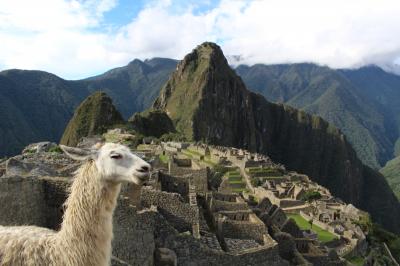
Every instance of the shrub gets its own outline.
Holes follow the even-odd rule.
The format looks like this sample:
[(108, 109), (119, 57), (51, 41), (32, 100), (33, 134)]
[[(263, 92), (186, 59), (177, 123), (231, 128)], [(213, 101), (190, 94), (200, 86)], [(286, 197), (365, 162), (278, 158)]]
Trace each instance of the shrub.
[(301, 198), (301, 200), (309, 202), (313, 202), (312, 201), (320, 199), (322, 196), (318, 191), (310, 190), (312, 191), (307, 191)]
[(255, 178), (251, 179), (251, 184), (255, 187), (261, 186), (262, 185), (262, 181), (258, 178)]
[(183, 142), (187, 141), (187, 138), (183, 135), (179, 133), (169, 133), (162, 135), (160, 138), (160, 140), (165, 142), (168, 141), (174, 141)]
[(49, 148), (48, 152), (59, 153), (63, 153), (62, 149), (57, 145), (55, 146), (53, 146)]

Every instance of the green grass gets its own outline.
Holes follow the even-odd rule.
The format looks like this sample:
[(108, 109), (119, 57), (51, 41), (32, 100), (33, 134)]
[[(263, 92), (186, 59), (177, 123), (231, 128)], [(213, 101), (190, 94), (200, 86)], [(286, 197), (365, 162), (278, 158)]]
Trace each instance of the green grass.
[(240, 175), (238, 176), (228, 176), (229, 182), (238, 181), (242, 181), (242, 177)]
[(318, 236), (319, 241), (324, 242), (328, 242), (333, 240), (337, 238), (336, 236), (329, 232), (321, 228), (316, 225), (313, 225), (311, 229), (309, 222), (302, 217), (298, 214), (288, 214), (288, 217), (293, 219), (300, 228), (302, 230), (306, 230), (310, 229), (319, 235)]
[(204, 155), (194, 150), (190, 149), (186, 149), (186, 151), (194, 155), (201, 156), (202, 156)]
[(246, 184), (241, 180), (229, 180), (229, 183), (232, 184)]
[(225, 176), (228, 178), (228, 181), (231, 186), (233, 192), (239, 193), (247, 190), (246, 185), (239, 171), (237, 170), (233, 170), (226, 172)]
[[(182, 153), (192, 159), (194, 159), (195, 156), (201, 156), (201, 154), (195, 151), (188, 149), (186, 149), (181, 151)], [(204, 157), (204, 160), (201, 161), (203, 162), (208, 165), (208, 166), (213, 167), (217, 164), (208, 157)]]
[(213, 167), (218, 164), (210, 159), (205, 158), (203, 161), (207, 164), (211, 166), (212, 167)]
[(265, 176), (282, 176), (283, 174), (281, 170), (272, 168), (251, 167), (250, 167), (248, 168), (246, 168), (246, 172), (250, 174), (250, 175)]
[(244, 192), (248, 192), (250, 191), (246, 188), (233, 188), (232, 191), (238, 193)]
[(240, 176), (241, 175), (239, 171), (237, 170), (233, 170), (235, 171), (228, 171), (227, 174), (229, 176)]
[(263, 177), (257, 177), (259, 178), (263, 180), (263, 181), (267, 180), (276, 179), (282, 179), (282, 176), (265, 176)]
[(219, 163), (211, 159), (211, 156), (205, 156), (204, 158), (204, 162), (212, 166), (213, 167)]
[(348, 262), (349, 261), (351, 264), (358, 265), (364, 265), (364, 258), (360, 257), (349, 257), (351, 258), (346, 258)]
[(169, 157), (166, 155), (160, 154), (159, 157), (161, 161), (162, 162), (166, 164), (169, 162)]
[(191, 158), (193, 158), (193, 154), (189, 152), (186, 150), (182, 150), (181, 153)]

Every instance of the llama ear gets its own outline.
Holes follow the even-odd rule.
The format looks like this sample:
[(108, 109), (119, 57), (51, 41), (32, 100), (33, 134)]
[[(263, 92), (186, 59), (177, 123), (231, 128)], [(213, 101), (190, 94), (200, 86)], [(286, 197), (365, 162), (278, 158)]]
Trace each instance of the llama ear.
[(96, 159), (98, 150), (94, 149), (85, 149), (73, 147), (66, 146), (64, 145), (60, 145), (60, 148), (71, 158), (75, 160), (81, 161), (89, 159)]

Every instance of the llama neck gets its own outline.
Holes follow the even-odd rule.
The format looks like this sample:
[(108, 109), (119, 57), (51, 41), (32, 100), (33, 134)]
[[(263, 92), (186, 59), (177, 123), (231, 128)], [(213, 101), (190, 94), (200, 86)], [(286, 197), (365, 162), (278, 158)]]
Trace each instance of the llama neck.
[(70, 254), (78, 259), (80, 262), (85, 261), (87, 265), (104, 265), (108, 264), (111, 256), (112, 226), (112, 216), (117, 202), (117, 198), (120, 191), (120, 185), (118, 184), (101, 181), (99, 173), (94, 162), (87, 162), (79, 169), (71, 188), (71, 192), (69, 197), (66, 202), (67, 207), (59, 235), (61, 240), (65, 243), (64, 248), (74, 254)]

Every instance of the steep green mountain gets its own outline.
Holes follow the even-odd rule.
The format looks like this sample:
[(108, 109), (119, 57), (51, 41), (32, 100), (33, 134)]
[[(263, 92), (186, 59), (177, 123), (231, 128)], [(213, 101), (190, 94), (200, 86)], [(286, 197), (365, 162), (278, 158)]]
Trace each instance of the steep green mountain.
[[(364, 84), (354, 84), (343, 72), (312, 64), (304, 64), (260, 65), (249, 66), (239, 66), (236, 70), (250, 89), (261, 94), (271, 101), (285, 103), (291, 106), (302, 109), (309, 113), (318, 115), (342, 130), (355, 149), (360, 159), (366, 164), (374, 168), (380, 168), (385, 162), (393, 157), (393, 148), (399, 132), (394, 128), (395, 123), (394, 116), (389, 114), (387, 110), (363, 91)], [(364, 80), (371, 80), (372, 76)], [(375, 93), (379, 94), (376, 89)]]
[(103, 92), (95, 92), (84, 100), (77, 108), (72, 118), (69, 122), (59, 143), (70, 146), (76, 146), (82, 137), (97, 135), (100, 135), (113, 125), (121, 124), (125, 123), (120, 113), (116, 109), (112, 103), (112, 99)]
[(380, 171), (385, 177), (398, 198), (400, 199), (400, 155), (392, 160), (386, 163), (386, 164)]
[(136, 59), (124, 67), (113, 69), (101, 75), (84, 80), (72, 82), (73, 86), (80, 87), (86, 89), (90, 92), (101, 90), (105, 92), (114, 100), (114, 104), (126, 120), (134, 113), (143, 111), (150, 106), (159, 93), (160, 89), (167, 80), (170, 74), (176, 68), (176, 61), (171, 59), (156, 58), (149, 60), (141, 61)]
[(372, 100), (384, 110), (387, 116), (392, 118), (395, 122), (394, 125), (390, 124), (392, 128), (392, 135), (388, 135), (396, 140), (395, 149), (395, 156), (400, 155), (400, 80), (400, 76), (383, 71), (381, 68), (374, 66), (365, 67), (353, 70), (341, 70), (342, 73), (355, 85), (358, 92), (362, 93)]
[(52, 74), (40, 71), (7, 70), (0, 73), (0, 157), (13, 154), (20, 152), (23, 147), (30, 143), (41, 140), (47, 140), (58, 141), (64, 129), (66, 124), (73, 114), (73, 108), (85, 97), (85, 93), (75, 88), (69, 86), (68, 82)]
[[(376, 67), (366, 67), (354, 70), (336, 70), (311, 64), (269, 65), (239, 66), (235, 70), (243, 79), (248, 88), (263, 95), (272, 102), (282, 102), (310, 113), (319, 115), (343, 131), (364, 163), (376, 169), (382, 166), (393, 157), (394, 147), (400, 148), (399, 134), (400, 122), (400, 77), (386, 72)], [(135, 60), (126, 66), (114, 69), (96, 77), (75, 81), (67, 81), (45, 72), (12, 70), (0, 72), (0, 100), (2, 112), (0, 114), (0, 132), (2, 137), (0, 141), (0, 157), (17, 153), (29, 143), (41, 140), (58, 141), (74, 110), (81, 101), (91, 93), (98, 90), (106, 92), (112, 99), (117, 108), (126, 119), (136, 112), (141, 112), (150, 106), (157, 96), (162, 86), (176, 67), (177, 61), (170, 59), (156, 58), (143, 61)]]
[(19, 153), (27, 144), (43, 140), (59, 141), (67, 124), (80, 102), (93, 92), (100, 90), (111, 96), (118, 110), (120, 110), (125, 119), (131, 116), (134, 112), (141, 111), (150, 106), (158, 94), (160, 89), (176, 66), (176, 61), (171, 59), (157, 58), (143, 61), (135, 60), (126, 66), (111, 70), (99, 76), (79, 81), (67, 81), (47, 72), (39, 71), (9, 70), (0, 72), (0, 157)]
[(173, 124), (171, 120), (165, 112), (158, 111), (157, 109), (153, 111), (146, 112), (140, 113), (136, 113), (128, 120), (133, 129), (137, 132), (146, 136), (152, 136), (158, 138), (165, 134), (169, 133), (173, 133), (176, 131)]
[(229, 66), (220, 48), (214, 43), (204, 43), (191, 52), (179, 63), (177, 68), (164, 87), (154, 104), (153, 109), (165, 111), (173, 121), (177, 130), (185, 134), (187, 138), (197, 141), (201, 140), (213, 144), (240, 147), (267, 154), (275, 161), (282, 163), (287, 167), (309, 175), (317, 182), (329, 188), (332, 193), (357, 206), (370, 212), (375, 221), (396, 232), (400, 232), (400, 204), (381, 174), (363, 165), (341, 131), (319, 117), (309, 115), (286, 105), (270, 103), (261, 95), (248, 91), (243, 82)]

